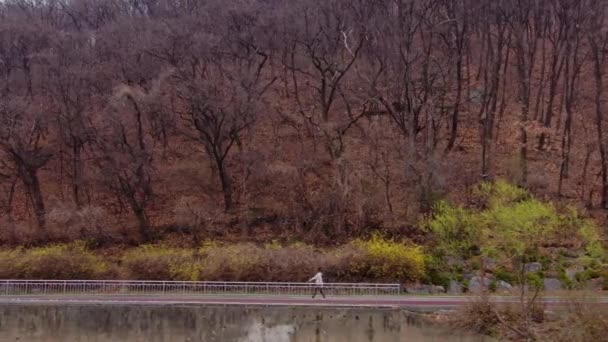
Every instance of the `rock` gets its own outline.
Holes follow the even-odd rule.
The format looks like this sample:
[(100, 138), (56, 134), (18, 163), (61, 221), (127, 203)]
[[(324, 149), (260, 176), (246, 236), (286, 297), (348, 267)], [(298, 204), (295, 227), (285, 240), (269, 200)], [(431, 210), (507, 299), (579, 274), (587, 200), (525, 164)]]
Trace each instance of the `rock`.
[(587, 290), (598, 291), (599, 291), (603, 290), (604, 280), (603, 278), (595, 278), (587, 281), (585, 286)]
[(484, 277), (483, 280), (483, 284), (482, 281), (482, 277), (478, 276), (474, 276), (469, 280), (469, 284), (468, 288), (469, 292), (476, 293), (482, 292), (483, 289), (488, 290), (489, 287), (491, 283), (491, 281), (490, 277)]
[(578, 258), (579, 256), (579, 254), (575, 251), (573, 251), (567, 248), (561, 247), (560, 247), (558, 251), (559, 254), (565, 257), (570, 258)]
[(512, 290), (513, 288), (513, 286), (509, 283), (502, 280), (499, 280), (495, 283), (496, 287), (496, 291), (501, 292), (507, 292)]
[(526, 263), (525, 266), (525, 272), (528, 273), (533, 273), (538, 272), (542, 270), (542, 264), (538, 262), (533, 262), (529, 263)]
[(464, 266), (465, 262), (463, 258), (459, 257), (448, 256), (446, 261), (449, 267), (450, 266)]
[(573, 281), (576, 279), (576, 275), (580, 273), (584, 272), (584, 268), (580, 266), (573, 266), (575, 267), (571, 267), (565, 270), (566, 277), (572, 281)]
[(479, 273), (477, 272), (466, 272), (462, 274), (462, 276), (464, 279), (468, 279), (469, 280), (474, 277)]
[(451, 295), (461, 295), (463, 292), (463, 288), (462, 284), (454, 280), (450, 280), (448, 287), (447, 293)]
[(490, 271), (495, 270), (497, 266), (495, 261), (491, 258), (484, 258), (484, 265), (486, 270)]
[(443, 286), (433, 286), (433, 293), (445, 293), (446, 291), (445, 287)]
[(548, 270), (543, 272), (544, 276), (548, 278), (560, 278), (561, 273), (559, 271), (555, 270)]
[(407, 293), (416, 294), (430, 294), (445, 293), (445, 289), (443, 286), (429, 285), (416, 285), (412, 286), (406, 286), (405, 289)]
[(544, 278), (543, 281), (543, 286), (545, 291), (558, 291), (562, 289), (562, 285), (560, 281), (558, 279), (552, 278)]

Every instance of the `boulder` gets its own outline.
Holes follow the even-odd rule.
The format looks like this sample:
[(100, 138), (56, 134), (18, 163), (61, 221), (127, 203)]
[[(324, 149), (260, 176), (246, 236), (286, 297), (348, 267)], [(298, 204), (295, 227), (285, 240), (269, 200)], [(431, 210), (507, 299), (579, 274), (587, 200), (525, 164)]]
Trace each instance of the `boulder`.
[(575, 267), (571, 267), (565, 270), (565, 273), (566, 277), (572, 281), (573, 281), (576, 279), (576, 275), (580, 273), (584, 272), (584, 268), (581, 266), (573, 266)]
[(482, 283), (482, 277), (478, 276), (473, 276), (469, 281), (469, 283), (468, 288), (469, 292), (476, 293), (482, 292), (483, 289), (488, 290), (492, 280), (490, 277), (484, 277)]
[(492, 271), (496, 269), (497, 265), (494, 259), (490, 258), (484, 258), (484, 264), (485, 270), (490, 271)]
[(499, 280), (495, 283), (496, 287), (496, 291), (499, 292), (508, 292), (512, 290), (513, 288), (513, 286), (509, 283), (502, 280)]
[(446, 291), (445, 287), (443, 286), (437, 286), (437, 285), (432, 287), (432, 293), (445, 293)]
[(526, 263), (525, 266), (525, 272), (528, 273), (533, 273), (538, 272), (542, 270), (542, 264), (538, 262), (533, 262), (529, 263)]
[(453, 295), (459, 295), (463, 293), (463, 288), (462, 284), (454, 280), (450, 280), (447, 291), (448, 294)]
[(544, 278), (543, 280), (543, 284), (544, 290), (549, 292), (552, 291), (557, 291), (562, 290), (562, 286), (561, 282), (557, 279), (553, 278)]
[(596, 291), (600, 291), (603, 290), (604, 280), (603, 278), (595, 278), (587, 281), (585, 287), (588, 290)]

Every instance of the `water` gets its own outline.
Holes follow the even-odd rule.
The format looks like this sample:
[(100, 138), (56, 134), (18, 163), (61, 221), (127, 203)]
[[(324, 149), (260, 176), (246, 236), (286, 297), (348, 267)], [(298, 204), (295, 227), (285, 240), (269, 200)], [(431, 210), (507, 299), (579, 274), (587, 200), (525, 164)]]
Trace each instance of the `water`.
[(137, 342), (196, 342), (200, 341), (211, 342), (341, 342), (407, 341), (424, 342), (485, 342), (491, 339), (426, 324), (411, 314), (395, 309), (358, 309), (336, 308), (213, 306), (187, 305), (49, 305), (34, 304), (30, 305), (0, 305), (0, 341), (57, 342), (108, 342), (112, 341)]

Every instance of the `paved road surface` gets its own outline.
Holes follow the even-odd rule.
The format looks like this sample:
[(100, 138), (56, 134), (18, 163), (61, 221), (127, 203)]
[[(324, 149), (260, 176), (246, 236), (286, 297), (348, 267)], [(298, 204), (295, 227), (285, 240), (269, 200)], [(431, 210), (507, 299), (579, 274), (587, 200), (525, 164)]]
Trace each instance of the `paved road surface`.
[[(108, 305), (117, 304), (150, 305), (174, 305), (178, 304), (211, 305), (295, 306), (321, 306), (344, 307), (395, 307), (419, 311), (427, 311), (456, 308), (475, 300), (475, 297), (457, 296), (362, 296), (350, 297), (346, 296), (322, 298), (318, 297), (314, 299), (303, 296), (257, 295), (210, 295), (188, 296), (164, 295), (30, 295), (25, 296), (0, 296), (0, 305), (11, 304), (94, 304)], [(544, 298), (544, 303), (549, 307), (567, 306), (574, 301), (555, 298)], [(586, 299), (593, 305), (599, 305), (608, 307), (608, 297), (600, 297), (592, 299)], [(501, 303), (518, 303), (518, 297), (493, 297), (492, 300)]]

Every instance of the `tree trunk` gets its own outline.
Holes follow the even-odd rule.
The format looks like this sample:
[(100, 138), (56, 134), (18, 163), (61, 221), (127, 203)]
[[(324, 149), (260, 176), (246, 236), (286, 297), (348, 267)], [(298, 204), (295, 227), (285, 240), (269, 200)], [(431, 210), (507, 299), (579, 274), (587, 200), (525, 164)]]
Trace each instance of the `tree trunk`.
[(72, 180), (72, 190), (74, 202), (77, 208), (81, 208), (82, 204), (81, 195), (82, 172), (81, 148), (76, 142), (73, 146), (72, 172), (73, 173)]
[(561, 149), (562, 149), (562, 162), (560, 167), (560, 171), (558, 187), (558, 193), (561, 197), (562, 193), (563, 180), (569, 177), (570, 152), (572, 143), (571, 129), (572, 125), (572, 110), (568, 109), (565, 123)]
[(525, 104), (522, 108), (520, 128), (520, 145), (521, 143), (519, 154), (519, 163), (521, 175), (520, 176), (519, 182), (521, 186), (525, 186), (527, 183), (528, 166), (527, 163), (527, 133), (526, 129), (528, 112), (528, 108)]
[(34, 212), (37, 222), (39, 230), (45, 230), (46, 226), (46, 215), (44, 202), (41, 190), (39, 181), (36, 170), (30, 170), (20, 166), (21, 172), (21, 177), (24, 185), (28, 193)]
[(540, 78), (536, 97), (534, 115), (534, 120), (541, 121), (543, 120), (544, 109), (542, 108), (544, 96), (544, 91), (546, 68), (546, 43), (543, 39), (542, 44), (542, 50), (541, 63)]
[[(521, 42), (517, 51), (517, 64), (519, 80), (519, 100), (521, 105), (519, 123), (519, 138), (520, 142), (519, 155), (519, 163), (520, 173), (518, 181), (520, 186), (525, 186), (527, 182), (528, 165), (527, 164), (527, 143), (528, 145), (527, 129), (530, 106), (530, 79), (528, 71), (529, 65), (534, 60), (527, 58), (527, 51), (523, 46), (524, 42)], [(515, 39), (523, 40), (522, 36)]]
[(608, 163), (606, 154), (607, 150), (603, 136), (603, 111), (602, 104), (603, 82), (602, 62), (599, 54), (604, 52), (594, 51), (594, 59), (596, 90), (595, 96), (596, 118), (596, 129), (601, 161), (601, 168), (602, 190), (601, 194), (602, 208), (608, 209)]
[(454, 146), (457, 137), (458, 129), (459, 117), (460, 105), (462, 94), (463, 83), (462, 76), (462, 56), (460, 56), (457, 62), (457, 69), (456, 73), (457, 83), (457, 89), (456, 98), (452, 115), (452, 120), (450, 138), (448, 143), (447, 150), (450, 151)]
[(233, 192), (232, 183), (230, 178), (225, 167), (224, 162), (221, 158), (216, 157), (215, 159), (222, 189), (224, 200), (224, 205), (225, 211), (230, 211), (233, 207)]
[(143, 208), (135, 203), (132, 199), (132, 208), (133, 212), (136, 217), (138, 224), (140, 235), (145, 243), (150, 240), (150, 222), (148, 217)]

